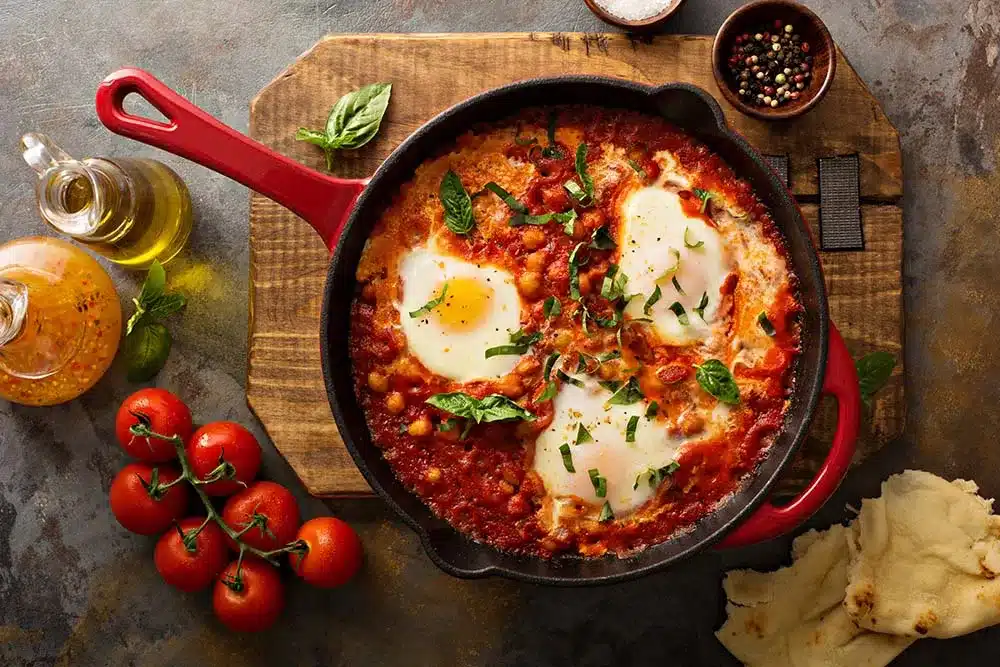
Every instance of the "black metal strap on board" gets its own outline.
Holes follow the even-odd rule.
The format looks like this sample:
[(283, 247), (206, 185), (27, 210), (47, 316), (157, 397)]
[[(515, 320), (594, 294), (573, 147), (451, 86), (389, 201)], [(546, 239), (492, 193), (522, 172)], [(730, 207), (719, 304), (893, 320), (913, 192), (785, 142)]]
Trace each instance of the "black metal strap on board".
[(864, 250), (864, 237), (861, 218), (860, 191), (860, 158), (856, 155), (818, 158), (819, 187), (819, 222), (820, 250), (825, 251), (855, 251)]

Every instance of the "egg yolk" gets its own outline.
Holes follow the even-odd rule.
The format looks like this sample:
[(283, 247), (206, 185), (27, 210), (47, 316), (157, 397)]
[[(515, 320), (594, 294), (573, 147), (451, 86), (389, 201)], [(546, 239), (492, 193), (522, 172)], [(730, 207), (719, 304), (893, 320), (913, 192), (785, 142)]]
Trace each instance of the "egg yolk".
[(447, 281), (447, 290), (444, 301), (436, 308), (432, 312), (444, 329), (454, 331), (468, 331), (477, 327), (485, 318), (489, 310), (494, 292), (493, 288), (472, 277), (458, 277)]

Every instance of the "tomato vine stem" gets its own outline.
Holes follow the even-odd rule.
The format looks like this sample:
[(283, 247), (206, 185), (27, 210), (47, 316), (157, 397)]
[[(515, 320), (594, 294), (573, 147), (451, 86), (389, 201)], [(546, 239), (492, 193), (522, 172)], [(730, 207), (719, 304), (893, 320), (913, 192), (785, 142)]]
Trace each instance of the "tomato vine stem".
[[(181, 469), (181, 475), (177, 480), (164, 485), (159, 485), (159, 489), (166, 489), (183, 479), (189, 483), (203, 504), (207, 516), (202, 528), (210, 521), (215, 522), (225, 534), (239, 546), (239, 560), (241, 564), (245, 553), (250, 553), (277, 567), (281, 564), (275, 559), (282, 554), (301, 551), (304, 545), (300, 540), (296, 540), (276, 549), (267, 551), (256, 548), (239, 538), (255, 524), (252, 524), (242, 531), (238, 532), (232, 529), (221, 517), (207, 494), (202, 487), (211, 481), (217, 481), (225, 479), (234, 479), (235, 469), (229, 462), (221, 461), (219, 466), (209, 475), (213, 479), (199, 480), (192, 471), (186, 453), (183, 439), (178, 436), (168, 436), (154, 432), (147, 426), (140, 422), (131, 427), (132, 434), (139, 437), (154, 438), (173, 443)], [(225, 474), (219, 474), (222, 469)]]

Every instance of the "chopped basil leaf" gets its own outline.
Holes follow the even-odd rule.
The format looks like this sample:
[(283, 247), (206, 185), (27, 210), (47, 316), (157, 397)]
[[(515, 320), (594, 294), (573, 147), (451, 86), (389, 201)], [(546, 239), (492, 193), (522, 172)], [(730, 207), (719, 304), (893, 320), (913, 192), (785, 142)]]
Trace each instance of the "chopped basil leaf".
[(449, 432), (455, 429), (462, 420), (453, 417), (443, 421), (437, 425), (440, 432)]
[(633, 376), (611, 396), (606, 403), (609, 405), (630, 405), (636, 403), (644, 398), (640, 386), (636, 377)]
[(584, 383), (580, 380), (576, 378), (570, 376), (561, 370), (557, 370), (556, 373), (557, 378), (558, 378), (564, 382), (571, 384), (578, 387), (584, 387)]
[(608, 300), (615, 301), (624, 296), (624, 292), (628, 281), (628, 276), (619, 270), (618, 264), (611, 264), (602, 282), (601, 295)]
[(547, 382), (550, 378), (550, 374), (553, 367), (560, 355), (558, 352), (552, 352), (547, 358), (544, 365), (544, 378)]
[(589, 335), (589, 331), (587, 321), (590, 316), (589, 310), (585, 306), (581, 301), (581, 306), (579, 310), (581, 317), (581, 327), (584, 333)]
[(490, 358), (494, 356), (507, 355), (521, 355), (526, 353), (530, 346), (538, 342), (542, 336), (541, 332), (536, 332), (529, 335), (524, 333), (522, 328), (509, 335), (510, 344), (498, 346), (492, 348), (488, 348), (485, 352), (485, 358)]
[(587, 471), (595, 491), (595, 495), (600, 498), (606, 497), (607, 491), (607, 479), (601, 476), (598, 469), (594, 468)]
[(776, 335), (776, 331), (773, 325), (767, 316), (766, 311), (761, 311), (758, 316), (757, 319), (758, 324), (765, 334), (770, 337), (774, 337)]
[(573, 463), (571, 451), (569, 445), (564, 443), (559, 446), (559, 451), (561, 455), (563, 464), (567, 472), (575, 473), (575, 469)]
[(581, 143), (577, 148), (575, 159), (575, 167), (577, 175), (589, 200), (593, 200), (594, 196), (594, 183), (587, 171), (586, 159), (588, 151), (587, 147), (585, 143)]
[(662, 295), (661, 288), (657, 285), (653, 292), (645, 302), (643, 308), (644, 315), (649, 315), (652, 307), (660, 300)]
[(693, 191), (696, 196), (701, 200), (700, 212), (703, 213), (707, 210), (707, 206), (713, 195), (710, 191), (698, 188), (694, 188)]
[(675, 275), (671, 280), (673, 286), (680, 295), (686, 295), (686, 294), (679, 283)]
[(495, 182), (492, 181), (485, 184), (484, 189), (491, 191), (501, 199), (514, 211), (524, 214), (528, 212), (527, 207), (516, 199), (512, 194)]
[(578, 362), (576, 370), (577, 373), (587, 373), (589, 366), (589, 360), (594, 358), (583, 353), (578, 351)]
[(550, 400), (555, 397), (558, 387), (554, 381), (548, 381), (543, 392), (539, 396), (536, 402), (542, 402)]
[(615, 350), (607, 351), (596, 356), (597, 360), (602, 363), (616, 359), (618, 359), (622, 357), (620, 350)]
[(589, 442), (593, 442), (593, 437), (582, 423), (579, 423), (576, 438), (576, 444), (578, 445)]
[(633, 490), (637, 489), (641, 479), (644, 475), (648, 475), (648, 482), (650, 487), (654, 490), (658, 488), (663, 481), (665, 479), (676, 471), (681, 466), (675, 460), (668, 465), (657, 468), (647, 468), (647, 470), (637, 475), (633, 486)]
[(542, 155), (548, 158), (561, 159), (563, 154), (556, 142), (555, 136), (557, 120), (557, 111), (550, 111), (548, 119), (547, 136), (549, 145), (542, 150)]
[(678, 320), (681, 324), (686, 326), (690, 324), (688, 316), (682, 304), (678, 302), (674, 302), (668, 308), (677, 316)]
[(560, 300), (553, 296), (549, 296), (545, 301), (543, 305), (543, 313), (547, 318), (557, 316), (562, 312), (562, 308)]
[(617, 391), (621, 387), (623, 383), (617, 380), (606, 380), (604, 381), (599, 381), (599, 385), (609, 391), (613, 393)]
[(859, 381), (861, 397), (865, 404), (870, 406), (874, 394), (884, 386), (888, 381), (896, 364), (896, 359), (889, 352), (877, 351), (866, 355), (859, 359), (855, 363)]
[(579, 301), (581, 297), (579, 286), (579, 267), (586, 264), (588, 260), (579, 261), (578, 257), (580, 249), (585, 245), (582, 241), (575, 246), (569, 257), (569, 271), (570, 297), (575, 300)]
[(614, 519), (615, 517), (613, 511), (611, 507), (610, 502), (606, 501), (602, 507), (600, 514), (598, 518), (598, 522), (603, 523)]
[(460, 235), (467, 235), (472, 231), (474, 224), (471, 199), (461, 182), (459, 176), (453, 171), (449, 170), (444, 176), (440, 185), (439, 196), (445, 212), (444, 221), (446, 226), (454, 233)]
[(659, 405), (657, 401), (652, 401), (648, 406), (644, 416), (648, 419), (653, 419), (658, 413), (659, 409)]
[(575, 234), (575, 223), (577, 216), (575, 209), (570, 209), (569, 211), (559, 214), (555, 214), (557, 221), (561, 223), (565, 234), (571, 237)]
[(628, 159), (628, 163), (630, 167), (634, 170), (643, 181), (647, 180), (648, 176), (646, 172), (636, 161), (632, 159)]
[(418, 318), (431, 313), (429, 312), (443, 302), (447, 293), (448, 284), (447, 282), (443, 284), (441, 292), (438, 297), (429, 301), (420, 308), (414, 311), (409, 312), (409, 316), (412, 318)]
[(563, 225), (565, 231), (569, 226), (568, 234), (572, 236), (573, 224), (577, 217), (576, 211), (571, 209), (563, 213), (547, 213), (539, 215), (528, 215), (525, 213), (516, 213), (509, 219), (508, 225), (512, 227), (516, 227), (524, 225), (532, 225), (539, 226), (544, 225), (554, 220)]
[(401, 435), (407, 433), (408, 431), (408, 424), (401, 424), (397, 429), (397, 433)]
[(721, 361), (714, 359), (709, 359), (701, 365), (695, 365), (696, 371), (696, 379), (701, 387), (707, 392), (721, 401), (728, 404), (738, 404), (740, 400), (739, 389), (730, 371)]
[(459, 437), (460, 441), (464, 441), (468, 436), (476, 422), (472, 419), (468, 419)]
[(700, 240), (694, 241), (690, 233), (691, 232), (690, 228), (685, 228), (683, 240), (685, 247), (691, 249), (695, 249), (704, 246), (704, 241)]
[(672, 265), (666, 268), (663, 272), (657, 279), (658, 280), (664, 279), (676, 273), (679, 268), (680, 260), (680, 251), (672, 247), (668, 247), (668, 252), (673, 259)]
[(580, 187), (574, 180), (564, 182), (563, 187), (567, 190), (568, 194), (582, 206), (589, 206), (592, 202), (585, 190)]
[(702, 297), (697, 306), (693, 310), (705, 321), (704, 315), (704, 311), (708, 304), (708, 299), (707, 292), (704, 292)]
[(462, 392), (454, 392), (431, 395), (425, 402), (439, 409), (457, 416), (473, 420), (477, 423), (513, 420), (534, 421), (536, 417), (519, 405), (508, 398), (499, 394), (491, 394), (482, 399), (478, 399)]
[(635, 442), (635, 435), (639, 419), (639, 415), (633, 415), (629, 420), (627, 424), (626, 431), (626, 442), (629, 443)]
[(607, 226), (601, 226), (593, 232), (590, 243), (591, 248), (604, 250), (605, 249), (611, 249), (615, 248), (617, 244), (611, 236)]

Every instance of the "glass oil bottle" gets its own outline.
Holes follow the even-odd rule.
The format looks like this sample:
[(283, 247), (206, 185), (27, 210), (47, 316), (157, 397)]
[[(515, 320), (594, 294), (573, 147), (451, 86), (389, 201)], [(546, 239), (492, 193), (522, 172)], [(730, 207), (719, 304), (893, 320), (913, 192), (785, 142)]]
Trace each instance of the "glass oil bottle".
[(120, 265), (135, 269), (146, 269), (155, 259), (164, 264), (178, 254), (187, 242), (192, 226), (191, 200), (187, 187), (176, 173), (162, 163), (149, 159), (95, 157), (82, 160), (71, 158), (43, 134), (27, 133), (21, 139), (23, 157), (39, 176), (36, 188), (38, 208), (42, 218), (54, 228), (97, 253)]

